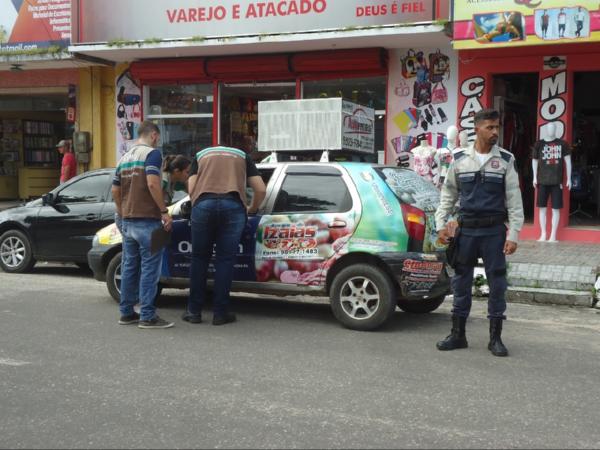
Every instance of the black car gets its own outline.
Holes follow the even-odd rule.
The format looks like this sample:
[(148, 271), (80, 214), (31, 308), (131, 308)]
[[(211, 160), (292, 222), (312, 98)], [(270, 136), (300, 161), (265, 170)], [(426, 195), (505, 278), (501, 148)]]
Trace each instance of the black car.
[(4, 272), (19, 273), (29, 271), (38, 260), (48, 261), (71, 262), (83, 266), (87, 264), (87, 252), (91, 249), (94, 236), (97, 231), (114, 221), (115, 207), (111, 194), (111, 185), (114, 169), (99, 169), (82, 174), (59, 186), (39, 199), (31, 201), (24, 205), (0, 212), (0, 267)]

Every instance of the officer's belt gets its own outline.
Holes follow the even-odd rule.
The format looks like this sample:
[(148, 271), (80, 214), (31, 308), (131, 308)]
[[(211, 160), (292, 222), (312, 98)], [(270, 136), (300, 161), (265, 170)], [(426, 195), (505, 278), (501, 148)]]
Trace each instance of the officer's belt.
[(458, 220), (459, 226), (462, 228), (482, 228), (489, 227), (502, 224), (506, 221), (507, 217), (503, 215), (504, 216), (495, 216), (472, 218), (468, 218), (460, 217)]

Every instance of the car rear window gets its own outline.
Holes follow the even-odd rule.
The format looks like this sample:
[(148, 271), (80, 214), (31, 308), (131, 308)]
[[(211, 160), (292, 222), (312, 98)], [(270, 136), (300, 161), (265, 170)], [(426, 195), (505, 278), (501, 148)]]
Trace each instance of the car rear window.
[(377, 168), (376, 171), (383, 179), (401, 201), (427, 212), (432, 212), (436, 210), (440, 201), (440, 193), (433, 184), (425, 180), (413, 171), (408, 169), (388, 167)]

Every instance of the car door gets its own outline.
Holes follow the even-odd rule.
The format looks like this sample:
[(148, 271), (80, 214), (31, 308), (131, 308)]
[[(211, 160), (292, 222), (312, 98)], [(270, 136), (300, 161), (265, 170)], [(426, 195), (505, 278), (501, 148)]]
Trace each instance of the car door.
[(85, 261), (96, 231), (110, 223), (115, 217), (102, 216), (107, 198), (107, 187), (110, 183), (112, 178), (109, 172), (95, 174), (94, 173), (76, 179), (57, 190), (52, 204), (42, 206), (37, 218), (34, 234), (40, 258), (52, 260)]
[(290, 164), (285, 168), (285, 173), (278, 181), (274, 200), (261, 220), (257, 230), (256, 263), (257, 281), (301, 285), (320, 286), (324, 284), (326, 262), (332, 258), (354, 230), (356, 214), (353, 205), (354, 200), (347, 181), (341, 169), (335, 166), (312, 164)]

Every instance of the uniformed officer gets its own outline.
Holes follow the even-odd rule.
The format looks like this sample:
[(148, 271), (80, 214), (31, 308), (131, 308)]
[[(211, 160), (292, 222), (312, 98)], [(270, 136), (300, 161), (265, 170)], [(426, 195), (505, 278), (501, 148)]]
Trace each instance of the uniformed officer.
[[(448, 216), (455, 208), (458, 199), (458, 219), (459, 227), (455, 235), (457, 256), (452, 286), (454, 296), (451, 335), (436, 344), (439, 350), (451, 350), (468, 347), (465, 332), (466, 320), (470, 312), (474, 268), (480, 256), (483, 260), (489, 286), (488, 315), (490, 322), (490, 338), (488, 349), (496, 356), (507, 356), (508, 352), (501, 339), (502, 324), (506, 308), (505, 293), (507, 288), (505, 256), (514, 253), (517, 247), (518, 234), (524, 221), (522, 201), (514, 157), (510, 152), (497, 146), (499, 130), (499, 114), (496, 110), (484, 109), (475, 114), (474, 121), (476, 141), (468, 147), (455, 150), (453, 154), (454, 160), (450, 167), (442, 189), (440, 205), (436, 212), (436, 228), (440, 240), (448, 244), (451, 238), (446, 223)], [(506, 222), (508, 226), (508, 237), (506, 231)]]

